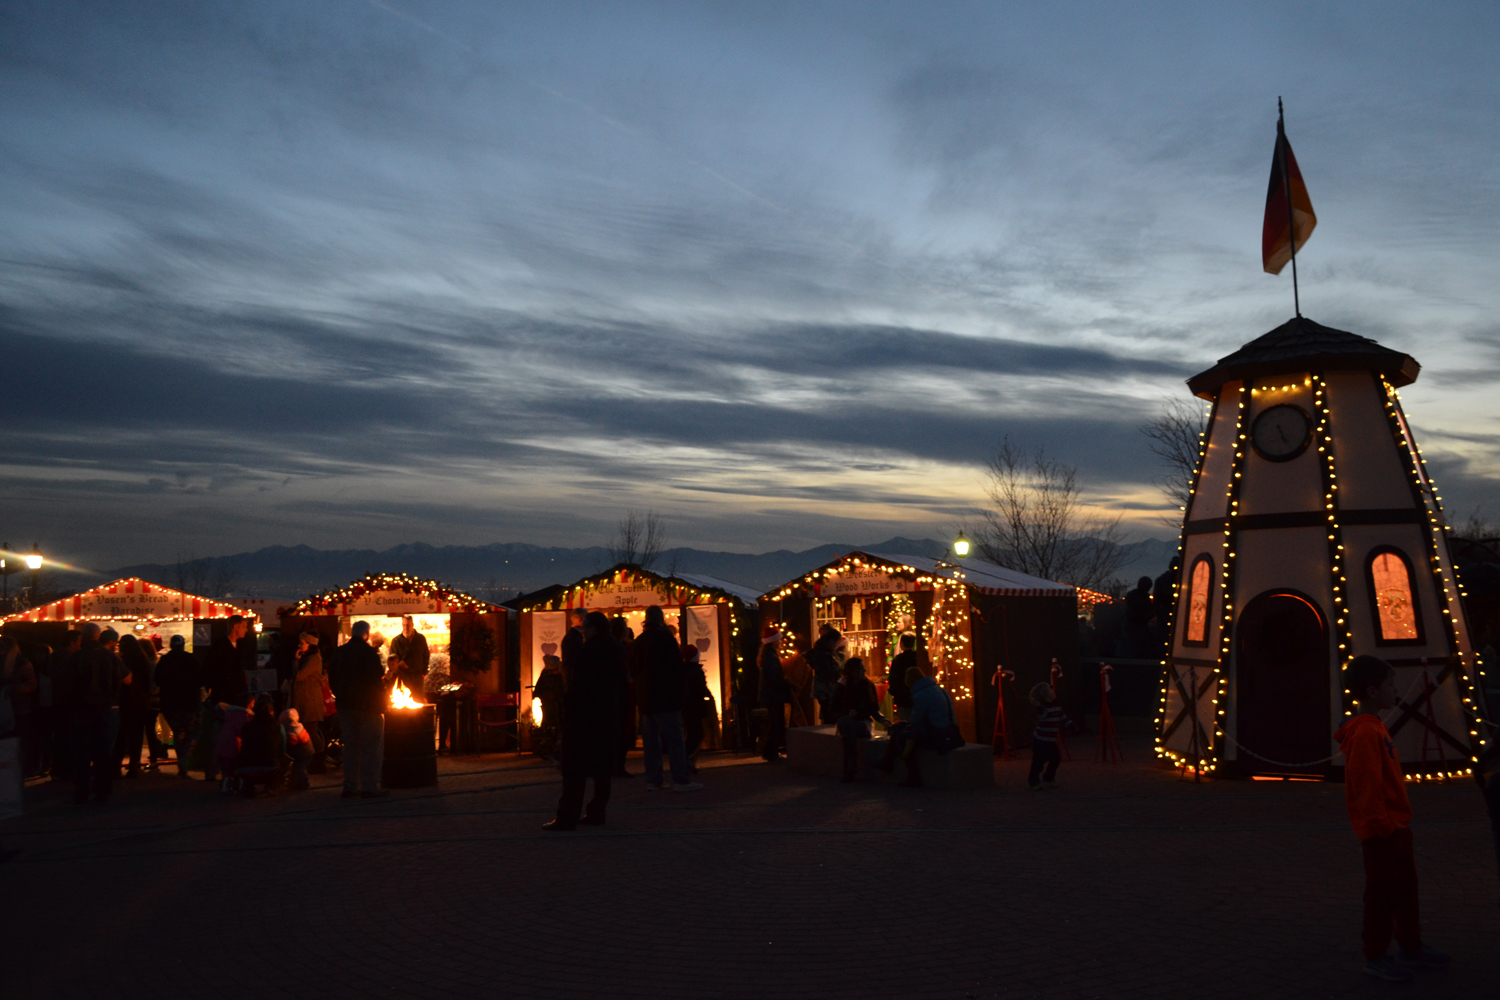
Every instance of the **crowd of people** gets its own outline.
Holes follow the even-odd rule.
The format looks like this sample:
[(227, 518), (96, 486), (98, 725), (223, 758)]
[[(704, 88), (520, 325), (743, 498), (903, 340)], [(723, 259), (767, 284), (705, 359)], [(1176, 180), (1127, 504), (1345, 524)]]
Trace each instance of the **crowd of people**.
[[(544, 725), (557, 728), (558, 743), (554, 757), (563, 772), (563, 790), (554, 819), (543, 826), (550, 831), (570, 831), (580, 825), (604, 825), (613, 779), (634, 777), (626, 767), (626, 756), (635, 744), (638, 723), (645, 765), (645, 785), (648, 790), (698, 791), (704, 786), (696, 780), (697, 758), (705, 737), (705, 720), (716, 711), (697, 646), (681, 642), (659, 606), (647, 607), (640, 636), (635, 635), (624, 618), (576, 609), (570, 612), (570, 626), (555, 657), (549, 656), (534, 686), (533, 695), (542, 700)], [(585, 806), (584, 797), (591, 780), (594, 793)]]
[[(183, 635), (123, 634), (90, 622), (66, 633), (61, 648), (5, 636), (0, 646), (0, 736), (19, 736), (24, 776), (71, 784), (75, 802), (108, 802), (118, 781), (154, 770), (188, 779), (194, 771), (224, 791), (248, 795), (309, 788), (309, 775), (343, 767), (345, 797), (386, 795), (381, 786), (384, 711), (392, 684), (408, 684), (419, 701), (431, 693), (431, 682), (448, 678), (430, 673), (426, 642), (407, 617), (384, 664), (366, 622), (356, 622), (350, 639), (325, 662), (323, 649), (334, 641), (313, 631), (283, 637), (270, 658), (280, 684), (275, 691), (251, 693), (248, 670), (255, 665), (250, 623), (236, 614), (202, 657), (188, 651)], [(453, 738), (451, 717), (444, 739)]]

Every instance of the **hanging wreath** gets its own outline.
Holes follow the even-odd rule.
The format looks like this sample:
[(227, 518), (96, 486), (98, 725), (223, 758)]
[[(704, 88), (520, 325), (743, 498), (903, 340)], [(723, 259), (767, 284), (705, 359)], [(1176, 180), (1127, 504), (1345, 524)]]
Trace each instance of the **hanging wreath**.
[(454, 621), (450, 638), (450, 672), (472, 674), (486, 672), (497, 658), (497, 648), (494, 631), (482, 620), (477, 619), (467, 622)]

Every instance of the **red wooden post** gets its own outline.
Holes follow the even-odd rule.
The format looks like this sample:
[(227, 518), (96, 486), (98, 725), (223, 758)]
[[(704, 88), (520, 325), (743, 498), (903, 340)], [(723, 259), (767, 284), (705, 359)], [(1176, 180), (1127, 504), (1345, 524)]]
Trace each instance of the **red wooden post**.
[(1004, 702), (1004, 680), (1015, 678), (1015, 673), (997, 665), (992, 682), (997, 688), (997, 710), (993, 741), (994, 757), (1009, 759), (1014, 757), (1014, 753), (1008, 732), (1008, 726)]
[[(1059, 701), (1057, 680), (1064, 675), (1057, 658), (1052, 658), (1051, 665), (1051, 677), (1050, 684), (1054, 697), (1054, 701)], [(1074, 760), (1066, 744), (1063, 728), (1059, 726), (1058, 733), (1058, 745), (1064, 760)]]
[(1100, 690), (1101, 704), (1099, 728), (1096, 750), (1096, 762), (1114, 763), (1123, 761), (1123, 755), (1119, 744), (1116, 730), (1107, 696), (1110, 689), (1109, 675), (1113, 668), (1107, 664), (1100, 664)]

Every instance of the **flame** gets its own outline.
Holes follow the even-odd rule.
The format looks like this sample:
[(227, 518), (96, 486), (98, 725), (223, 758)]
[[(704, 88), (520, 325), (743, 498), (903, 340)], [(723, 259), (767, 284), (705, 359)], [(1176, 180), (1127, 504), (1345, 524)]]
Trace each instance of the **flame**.
[(393, 709), (416, 709), (422, 707), (421, 703), (414, 700), (406, 686), (399, 682), (392, 688), (391, 703)]
[(540, 698), (533, 697), (531, 701), (531, 712), (533, 725), (540, 727), (543, 721), (543, 706)]

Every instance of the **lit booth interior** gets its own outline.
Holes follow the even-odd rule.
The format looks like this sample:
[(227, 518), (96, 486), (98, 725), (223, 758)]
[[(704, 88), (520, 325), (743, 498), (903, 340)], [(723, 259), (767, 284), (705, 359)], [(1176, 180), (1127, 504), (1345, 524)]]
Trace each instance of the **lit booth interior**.
[(559, 655), (572, 609), (601, 612), (610, 618), (623, 617), (634, 635), (641, 635), (646, 609), (654, 604), (662, 608), (667, 624), (675, 628), (679, 642), (697, 646), (707, 685), (714, 702), (714, 719), (705, 718), (705, 747), (716, 748), (723, 746), (721, 732), (727, 731), (727, 699), (740, 652), (739, 639), (751, 631), (757, 591), (708, 576), (682, 573), (664, 577), (635, 566), (623, 564), (559, 590), (544, 591), (549, 596), (534, 603), (523, 603), (518, 618), (522, 717), (541, 723), (541, 700), (532, 698), (532, 688), (548, 655)]
[(392, 641), (402, 633), (404, 616), (412, 616), (414, 628), (426, 638), (430, 656), (429, 671), (447, 671), (455, 682), (471, 682), (479, 695), (501, 694), (505, 685), (504, 656), (508, 623), (508, 611), (433, 581), (402, 574), (371, 574), (351, 584), (307, 598), (282, 614), (282, 634), (292, 637), (307, 629), (318, 633), (325, 652), (348, 641), (355, 621), (370, 623), (372, 641), (378, 641), (382, 664), (388, 659)]
[(993, 740), (998, 691), (993, 678), (998, 665), (1017, 672), (1015, 681), (1007, 681), (1006, 706), (1012, 734), (1035, 717), (1023, 694), (1034, 682), (1050, 680), (1053, 657), (1064, 667), (1064, 681), (1072, 674), (1078, 651), (1078, 597), (1075, 588), (972, 559), (951, 562), (923, 557), (855, 551), (767, 593), (759, 600), (761, 625), (780, 625), (783, 635), (780, 652), (784, 661), (794, 654), (794, 635), (810, 645), (825, 623), (841, 631), (851, 657), (859, 657), (889, 707), (885, 691), (890, 660), (899, 652), (900, 635), (912, 632), (931, 658), (935, 678), (954, 700), (958, 724), (966, 741), (988, 743)]
[(244, 618), (258, 631), (261, 624), (251, 611), (219, 600), (188, 594), (132, 577), (117, 580), (3, 619), (3, 633), (25, 641), (42, 642), (59, 651), (64, 646), (66, 632), (88, 622), (141, 638), (160, 636), (164, 650), (173, 635), (183, 635), (187, 651), (206, 653), (213, 640), (227, 631), (227, 619), (236, 614)]

